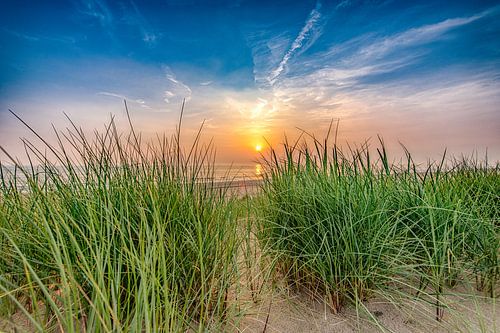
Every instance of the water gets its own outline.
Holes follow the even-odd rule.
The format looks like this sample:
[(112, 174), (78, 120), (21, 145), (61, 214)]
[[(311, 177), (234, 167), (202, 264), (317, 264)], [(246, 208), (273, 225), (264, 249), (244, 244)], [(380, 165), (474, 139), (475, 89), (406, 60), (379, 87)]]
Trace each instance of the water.
[[(263, 173), (263, 168), (261, 164), (257, 163), (248, 163), (246, 164), (216, 164), (214, 171), (214, 180), (219, 183), (228, 186), (237, 188), (256, 187), (262, 179)], [(15, 175), (16, 180), (16, 188), (22, 192), (26, 192), (28, 188), (25, 175), (18, 169)], [(13, 180), (14, 176), (14, 168), (9, 166), (1, 166), (3, 172), (4, 180), (8, 183)], [(37, 171), (42, 181), (43, 168)], [(26, 170), (31, 170), (28, 166)], [(63, 175), (65, 171), (61, 169)]]
[(254, 181), (262, 179), (263, 172), (263, 168), (261, 164), (257, 163), (250, 163), (246, 164), (216, 164), (215, 169), (215, 180), (223, 180), (246, 181)]

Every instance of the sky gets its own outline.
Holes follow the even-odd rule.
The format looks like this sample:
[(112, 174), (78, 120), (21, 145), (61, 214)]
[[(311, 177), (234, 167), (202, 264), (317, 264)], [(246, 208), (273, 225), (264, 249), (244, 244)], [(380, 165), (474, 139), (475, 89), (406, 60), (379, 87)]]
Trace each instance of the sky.
[(496, 1), (283, 1), (206, 1), (186, 0), (140, 1), (82, 0), (20, 1), (2, 2), (0, 14), (0, 145), (16, 156), (23, 153), (20, 138), (29, 136), (26, 128), (9, 113), (11, 109), (42, 134), (50, 136), (51, 124), (61, 129), (69, 125), (63, 113), (68, 114), (74, 122), (89, 130), (102, 128), (113, 114), (124, 131), (127, 123), (123, 100), (127, 101), (135, 128), (148, 138), (158, 133), (172, 132), (178, 119), (182, 101), (186, 101), (182, 131), (189, 140), (204, 121), (204, 139), (213, 139), (221, 162), (249, 162), (258, 157), (255, 146), (277, 145), (285, 135), (292, 137), (302, 129), (322, 137), (332, 120), (339, 122), (338, 142), (343, 145), (376, 144), (380, 134), (394, 155), (401, 154), (401, 142), (418, 158), (439, 158), (445, 148), (453, 155), (477, 153), (483, 157), (487, 149), (490, 160), (500, 160), (500, 3)]

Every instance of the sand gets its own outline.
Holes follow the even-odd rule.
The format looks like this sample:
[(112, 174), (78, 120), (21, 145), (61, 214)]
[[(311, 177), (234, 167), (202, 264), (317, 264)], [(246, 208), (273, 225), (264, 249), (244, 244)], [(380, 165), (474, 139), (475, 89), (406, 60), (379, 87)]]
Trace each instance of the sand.
[[(413, 294), (399, 290), (388, 290), (381, 293), (386, 297), (376, 296), (370, 299), (357, 309), (354, 305), (347, 305), (337, 314), (333, 314), (324, 302), (312, 299), (303, 293), (290, 291), (279, 285), (274, 287), (264, 285), (260, 294), (252, 296), (248, 288), (243, 287), (246, 292), (238, 297), (238, 305), (232, 300), (242, 315), (230, 326), (226, 326), (225, 331), (253, 333), (262, 332), (276, 333), (301, 332), (396, 332), (400, 333), (419, 332), (500, 332), (500, 308), (498, 300), (486, 297), (471, 286), (462, 285), (446, 291), (447, 295), (442, 299), (447, 305), (441, 322), (436, 321), (432, 296), (425, 294), (416, 299)], [(34, 326), (18, 311), (10, 318), (0, 317), (0, 332), (35, 332)]]
[(435, 321), (434, 306), (423, 301), (409, 300), (400, 300), (395, 304), (385, 299), (377, 298), (372, 299), (364, 304), (369, 312), (359, 309), (360, 316), (356, 316), (356, 309), (353, 305), (345, 307), (339, 314), (334, 314), (321, 302), (311, 300), (304, 296), (298, 295), (291, 296), (275, 292), (268, 298), (249, 308), (246, 316), (240, 324), (239, 331), (244, 332), (365, 332), (491, 332), (500, 331), (500, 308), (493, 299), (485, 298), (479, 295), (469, 296), (448, 296), (445, 300), (449, 308), (445, 310), (442, 322)]

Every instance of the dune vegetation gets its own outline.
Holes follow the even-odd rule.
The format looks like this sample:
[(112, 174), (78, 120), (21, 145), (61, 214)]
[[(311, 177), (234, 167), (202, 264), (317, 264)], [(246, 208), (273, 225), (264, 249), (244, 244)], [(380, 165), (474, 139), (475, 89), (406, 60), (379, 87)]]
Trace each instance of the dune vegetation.
[(27, 168), (17, 164), (11, 173), (21, 175), (27, 188), (21, 192), (15, 178), (2, 174), (0, 206), (0, 240), (3, 251), (0, 261), (0, 297), (4, 305), (8, 303), (24, 312), (38, 331), (57, 329), (64, 332), (83, 331), (95, 332), (122, 331), (183, 331), (189, 327), (215, 327), (231, 311), (227, 302), (229, 290), (234, 283), (237, 244), (236, 217), (230, 209), (232, 199), (226, 195), (226, 189), (216, 186), (212, 177), (214, 150), (196, 140), (187, 152), (181, 148), (178, 133), (171, 138), (161, 137), (158, 142), (143, 146), (140, 137), (132, 130), (128, 136), (118, 134), (112, 120), (103, 132), (88, 139), (76, 125), (68, 132), (55, 132), (60, 143), (56, 148), (40, 138), (51, 153), (49, 158), (31, 142), (24, 142), (32, 163)]
[(454, 286), (461, 278), (477, 280), (477, 288), (485, 291), (492, 297), (496, 296), (500, 271), (499, 259), (500, 243), (499, 233), (500, 221), (500, 165), (489, 166), (472, 159), (464, 158), (445, 164), (445, 155), (439, 163), (431, 163), (425, 167), (417, 166), (407, 149), (405, 163), (391, 164), (381, 138), (374, 158), (367, 145), (344, 152), (334, 143), (329, 145), (328, 138), (321, 142), (310, 136), (310, 144), (303, 140), (292, 143), (285, 142), (281, 151), (272, 150), (265, 160), (268, 172), (262, 187), (262, 217), (259, 224), (259, 237), (263, 248), (273, 259), (276, 272), (293, 286), (302, 288), (328, 302), (333, 312), (338, 312), (346, 302), (361, 303), (375, 293), (383, 293), (388, 286), (405, 288), (417, 294), (423, 292), (432, 294), (435, 301), (437, 321), (441, 319), (443, 312), (440, 296), (445, 287)]
[[(390, 289), (432, 301), (436, 320), (441, 320), (446, 307), (439, 295), (463, 281), (468, 281), (489, 297), (497, 297), (500, 275), (500, 166), (469, 158), (441, 160), (423, 167), (415, 163), (407, 150), (405, 163), (392, 163), (381, 139), (375, 151), (368, 146), (343, 151), (329, 136), (320, 141), (306, 133), (297, 141), (268, 149), (262, 157), (265, 172), (258, 193), (250, 199), (231, 193), (228, 182), (217, 182), (214, 176), (216, 165), (214, 148), (201, 142), (201, 128), (192, 145), (186, 148), (180, 141), (180, 128), (170, 137), (160, 137), (154, 142), (144, 142), (131, 125), (129, 133), (118, 133), (113, 118), (102, 131), (89, 136), (69, 119), (71, 127), (65, 131), (54, 131), (55, 145), (38, 135), (38, 142), (23, 141), (29, 165), (23, 165), (2, 149), (12, 163), (0, 167), (0, 315), (7, 318), (15, 313), (25, 317), (31, 329), (42, 332), (77, 332), (238, 331), (238, 318), (245, 315), (239, 303), (247, 293), (246, 273), (257, 270), (262, 284), (275, 285), (276, 281), (321, 300), (336, 314), (348, 306), (363, 307), (364, 301), (390, 293)], [(250, 287), (256, 293), (263, 289)]]

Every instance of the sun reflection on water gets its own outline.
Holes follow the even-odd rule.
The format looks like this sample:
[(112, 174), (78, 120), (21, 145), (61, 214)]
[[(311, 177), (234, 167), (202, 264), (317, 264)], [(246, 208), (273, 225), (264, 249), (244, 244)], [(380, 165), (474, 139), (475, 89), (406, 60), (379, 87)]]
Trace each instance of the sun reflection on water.
[(255, 176), (257, 177), (261, 177), (262, 175), (262, 165), (260, 164), (256, 164), (255, 167)]

